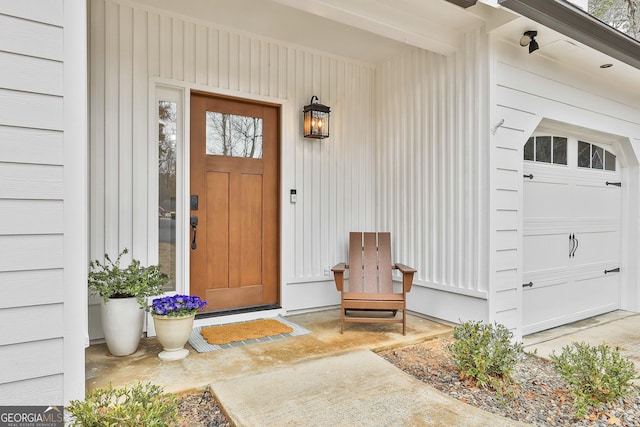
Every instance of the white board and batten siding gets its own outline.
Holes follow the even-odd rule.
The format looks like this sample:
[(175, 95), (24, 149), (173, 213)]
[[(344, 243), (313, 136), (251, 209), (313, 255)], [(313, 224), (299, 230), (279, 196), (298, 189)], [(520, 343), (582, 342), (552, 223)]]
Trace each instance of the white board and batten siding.
[[(188, 93), (193, 89), (282, 104), (281, 178), (282, 258), (283, 305), (289, 310), (303, 310), (339, 303), (339, 295), (324, 269), (346, 258), (349, 230), (374, 230), (374, 215), (373, 132), (368, 125), (373, 114), (374, 66), (248, 34), (216, 27), (206, 22), (126, 1), (92, 0), (91, 5), (91, 123), (91, 257), (95, 259), (128, 247), (132, 256), (144, 262), (157, 263), (153, 224), (148, 224), (157, 208), (154, 197), (148, 190), (154, 161), (148, 158), (148, 144), (156, 138), (152, 133), (157, 126), (149, 123), (155, 109), (153, 102), (156, 83), (178, 87)], [(313, 95), (317, 95), (321, 102), (331, 107), (331, 136), (323, 141), (302, 138), (302, 109)], [(297, 204), (289, 203), (289, 189), (297, 189)], [(100, 329), (92, 327), (92, 339)], [(94, 324), (98, 317), (92, 314), (90, 323)], [(188, 178), (188, 171), (177, 172)]]
[(407, 303), (410, 310), (451, 321), (487, 319), (487, 298), (490, 287), (488, 268), (488, 170), (489, 154), (487, 137), (488, 128), (484, 105), (487, 100), (488, 65), (486, 59), (488, 40), (484, 28), (476, 28), (462, 35), (459, 50), (454, 54), (446, 56), (418, 49), (379, 65), (377, 71), (377, 112), (376, 147), (377, 229), (392, 231), (393, 260), (417, 268), (417, 274)]
[[(523, 330), (523, 321), (532, 315), (524, 310), (545, 312), (541, 304), (559, 304), (560, 294), (545, 297), (532, 306), (524, 301), (527, 296), (521, 286), (530, 279), (524, 270), (533, 261), (527, 258), (526, 249), (533, 250), (531, 245), (525, 246), (525, 209), (524, 174), (524, 145), (536, 129), (550, 135), (571, 137), (590, 142), (605, 141), (617, 155), (625, 183), (622, 188), (623, 207), (628, 210), (622, 225), (623, 243), (627, 247), (621, 258), (620, 295), (636, 295), (630, 291), (637, 275), (634, 258), (638, 253), (637, 241), (638, 231), (637, 193), (638, 156), (630, 142), (640, 134), (639, 110), (615, 101), (615, 93), (609, 99), (595, 93), (581, 78), (572, 79), (570, 74), (547, 65), (544, 57), (528, 58), (526, 69), (512, 60), (519, 54), (516, 47), (497, 44), (492, 85), (493, 98), (491, 120), (492, 126), (501, 123), (492, 136), (492, 210), (494, 217), (492, 227), (492, 281), (495, 285), (490, 298), (490, 318), (506, 325), (516, 332), (516, 338), (533, 331), (535, 327)], [(638, 310), (637, 298), (630, 300), (619, 297), (611, 307)], [(556, 322), (537, 319), (538, 324), (556, 326)], [(538, 203), (551, 203), (551, 199), (543, 197)], [(598, 199), (600, 193), (594, 192), (591, 198)], [(574, 293), (568, 297), (581, 298), (579, 293)], [(615, 247), (614, 252), (620, 251), (622, 247)], [(557, 313), (550, 317), (562, 317)]]
[[(86, 138), (81, 118), (87, 106), (82, 101), (77, 109), (65, 109), (65, 96), (74, 101), (83, 100), (65, 91), (65, 67), (77, 54), (65, 33), (75, 36), (78, 28), (66, 27), (69, 21), (64, 12), (66, 5), (73, 16), (72, 7), (63, 0), (49, 0), (36, 3), (15, 0), (0, 2), (0, 219), (0, 322), (3, 326), (0, 335), (0, 404), (43, 405), (60, 404), (83, 395), (84, 371), (76, 368), (65, 379), (67, 366), (64, 355), (75, 363), (83, 364), (84, 356), (84, 308), (65, 299), (69, 292), (82, 293), (86, 288), (86, 278), (67, 268), (64, 248), (70, 241), (66, 233), (65, 217), (71, 199), (66, 198), (70, 191), (82, 189), (83, 175), (76, 175), (78, 186), (68, 185), (72, 175), (86, 165), (80, 156), (80, 166), (64, 170), (68, 159), (64, 144), (81, 154)], [(79, 129), (81, 140), (65, 139), (69, 123), (65, 121), (65, 110)], [(87, 214), (82, 208), (82, 193), (75, 223), (82, 238), (86, 240), (86, 230), (81, 230)], [(69, 76), (82, 76), (73, 83), (81, 85), (87, 69), (81, 63), (79, 69), (68, 69)], [(82, 264), (86, 264), (86, 253), (70, 248), (67, 255), (79, 257)], [(84, 7), (80, 7), (78, 26), (82, 28)], [(66, 394), (65, 389), (69, 380), (77, 384)], [(64, 321), (78, 325), (70, 328)], [(80, 240), (79, 249), (85, 244)]]

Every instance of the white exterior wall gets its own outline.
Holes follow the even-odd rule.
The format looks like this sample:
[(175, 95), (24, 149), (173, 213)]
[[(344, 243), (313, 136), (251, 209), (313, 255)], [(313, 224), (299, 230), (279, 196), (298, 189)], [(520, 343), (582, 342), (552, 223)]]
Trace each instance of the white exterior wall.
[(523, 241), (523, 150), (525, 142), (544, 120), (552, 120), (568, 133), (586, 138), (594, 134), (598, 137), (608, 137), (616, 144), (617, 154), (623, 166), (623, 262), (621, 269), (622, 297), (620, 303), (622, 309), (637, 311), (640, 307), (640, 302), (637, 290), (638, 267), (637, 263), (640, 213), (638, 207), (640, 191), (639, 183), (638, 152), (640, 148), (640, 108), (624, 104), (614, 99), (623, 94), (605, 93), (598, 86), (598, 79), (606, 77), (596, 75), (607, 71), (598, 69), (590, 73), (558, 65), (540, 55), (529, 55), (523, 50), (496, 40), (492, 54), (491, 113), (490, 123), (492, 127), (505, 120), (491, 137), (491, 262), (490, 281), (495, 284), (490, 291), (489, 320), (503, 323), (516, 332), (516, 337), (521, 338)]
[[(101, 258), (105, 252), (113, 254), (125, 247), (131, 249), (132, 256), (146, 263), (157, 263), (153, 226), (148, 220), (157, 214), (156, 196), (149, 192), (153, 161), (148, 158), (148, 146), (155, 138), (156, 122), (150, 123), (155, 108), (153, 91), (155, 82), (183, 88), (187, 94), (194, 89), (282, 104), (281, 179), (282, 303), (287, 310), (300, 310), (340, 303), (331, 278), (324, 276), (324, 268), (346, 259), (348, 231), (374, 228), (373, 134), (368, 124), (373, 116), (374, 67), (369, 65), (246, 34), (215, 27), (209, 24), (129, 2), (92, 0), (91, 8), (91, 258)], [(317, 95), (321, 102), (331, 107), (331, 137), (321, 141), (302, 138), (302, 107), (308, 103), (312, 95)], [(98, 305), (90, 306), (92, 338), (99, 337)], [(289, 189), (297, 189), (298, 203), (289, 204)], [(188, 182), (188, 171), (182, 171)]]
[(0, 405), (60, 405), (84, 395), (84, 346), (86, 331), (86, 226), (86, 84), (86, 10), (83, 5), (62, 0), (41, 1), (36, 8), (31, 3), (14, 0), (0, 3), (0, 162), (0, 288), (2, 295), (0, 302), (0, 360), (3, 368), (0, 374)]
[(487, 64), (488, 43), (484, 29), (479, 28), (462, 35), (459, 52), (445, 56), (418, 49), (398, 58), (391, 59), (379, 67), (377, 77), (377, 195), (378, 229), (392, 231), (393, 259), (418, 269), (413, 290), (408, 297), (408, 307), (412, 310), (450, 321), (487, 318), (487, 298), (491, 285), (489, 281), (488, 200), (489, 159), (488, 130), (486, 110), (488, 73)]

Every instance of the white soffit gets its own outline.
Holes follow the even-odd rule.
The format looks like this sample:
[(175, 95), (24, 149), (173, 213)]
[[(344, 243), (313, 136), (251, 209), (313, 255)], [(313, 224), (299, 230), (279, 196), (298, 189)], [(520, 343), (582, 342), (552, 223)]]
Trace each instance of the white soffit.
[(163, 10), (204, 21), (230, 29), (261, 35), (265, 37), (370, 63), (376, 63), (396, 54), (410, 45), (445, 55), (454, 53), (458, 48), (462, 33), (472, 27), (484, 25), (486, 9), (495, 9), (477, 5), (466, 9), (442, 0), (182, 0), (132, 0), (157, 10)]
[(407, 44), (445, 55), (451, 54), (457, 49), (460, 32), (481, 24), (482, 20), (461, 8), (443, 0), (306, 0), (272, 0), (278, 3), (329, 19)]
[(133, 1), (159, 11), (165, 11), (198, 20), (228, 29), (262, 36), (294, 45), (371, 63), (376, 63), (397, 54), (401, 49), (406, 48), (406, 44), (353, 26), (307, 12), (298, 8), (293, 8), (275, 1), (266, 0), (135, 0)]
[[(575, 83), (579, 81), (590, 82), (597, 78), (599, 88), (593, 88), (599, 95), (614, 99), (637, 108), (640, 104), (640, 75), (640, 71), (632, 66), (585, 45), (573, 39), (525, 17), (518, 17), (492, 30), (493, 35), (511, 45), (516, 47), (522, 64), (537, 62), (540, 58), (546, 58), (565, 70), (573, 74), (572, 78)], [(519, 40), (523, 33), (529, 30), (539, 31), (536, 40), (540, 45), (540, 49), (529, 55), (527, 48), (519, 46)], [(603, 69), (599, 67), (604, 64), (613, 64), (611, 68)]]

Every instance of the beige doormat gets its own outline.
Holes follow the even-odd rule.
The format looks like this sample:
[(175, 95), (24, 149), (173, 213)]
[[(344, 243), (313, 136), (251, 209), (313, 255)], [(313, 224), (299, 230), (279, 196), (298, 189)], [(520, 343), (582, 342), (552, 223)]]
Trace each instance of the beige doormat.
[(194, 328), (189, 339), (189, 343), (197, 352), (206, 352), (246, 345), (256, 343), (267, 342), (288, 337), (308, 334), (311, 332), (296, 324), (287, 320), (280, 316), (277, 317), (224, 325), (200, 327)]

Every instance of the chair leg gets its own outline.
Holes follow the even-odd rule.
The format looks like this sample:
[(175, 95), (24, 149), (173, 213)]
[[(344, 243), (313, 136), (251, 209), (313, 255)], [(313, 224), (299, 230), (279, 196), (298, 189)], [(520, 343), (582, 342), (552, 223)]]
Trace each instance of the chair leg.
[(406, 306), (403, 310), (403, 336), (406, 336)]
[(341, 308), (341, 334), (343, 334), (344, 328), (344, 323), (345, 309)]

